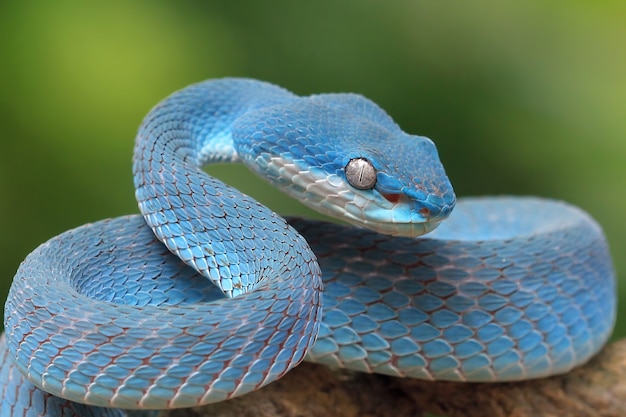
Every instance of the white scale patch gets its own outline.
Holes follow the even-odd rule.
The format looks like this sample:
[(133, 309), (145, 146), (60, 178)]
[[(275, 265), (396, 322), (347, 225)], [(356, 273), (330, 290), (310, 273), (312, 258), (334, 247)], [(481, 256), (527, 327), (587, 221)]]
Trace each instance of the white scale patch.
[(201, 148), (200, 152), (202, 164), (209, 162), (239, 162), (241, 161), (234, 147), (231, 135), (229, 131), (225, 131), (215, 134), (212, 139)]

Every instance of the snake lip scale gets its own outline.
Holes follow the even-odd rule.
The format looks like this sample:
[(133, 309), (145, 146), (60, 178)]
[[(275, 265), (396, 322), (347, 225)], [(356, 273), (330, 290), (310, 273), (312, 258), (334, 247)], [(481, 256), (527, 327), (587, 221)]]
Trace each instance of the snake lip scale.
[[(457, 199), (433, 143), (429, 138), (407, 134), (375, 103), (357, 94), (322, 94), (302, 97), (269, 83), (248, 79), (226, 78), (196, 83), (167, 97), (149, 112), (137, 132), (132, 174), (141, 214), (103, 220), (75, 228), (49, 240), (29, 254), (16, 273), (5, 307), (5, 335), (0, 336), (0, 416), (123, 416), (133, 409), (154, 410), (194, 406), (225, 400), (260, 388), (278, 379), (303, 360), (354, 370), (421, 379), (478, 382), (495, 382), (539, 378), (566, 372), (592, 358), (610, 336), (616, 316), (615, 273), (602, 229), (586, 212), (563, 202), (533, 197), (505, 196)], [(349, 224), (283, 218), (251, 198), (203, 172), (203, 165), (220, 162), (239, 162), (306, 205)]]

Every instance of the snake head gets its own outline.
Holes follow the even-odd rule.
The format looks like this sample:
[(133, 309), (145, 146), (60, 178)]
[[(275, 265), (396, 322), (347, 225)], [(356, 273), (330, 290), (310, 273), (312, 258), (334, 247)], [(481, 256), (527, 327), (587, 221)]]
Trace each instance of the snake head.
[[(345, 218), (351, 223), (367, 227), (382, 233), (399, 236), (417, 236), (427, 233), (437, 227), (441, 221), (447, 218), (453, 209), (456, 199), (450, 182), (439, 159), (437, 150), (433, 142), (425, 137), (409, 135), (395, 132), (391, 134), (383, 131), (375, 142), (377, 146), (357, 147), (336, 163), (339, 168), (336, 175), (344, 180), (345, 210)], [(370, 135), (376, 129), (369, 127)]]
[(356, 94), (326, 94), (296, 99), (292, 102), (249, 112), (234, 124), (233, 133), (235, 146), (243, 161), (255, 172), (314, 210), (352, 224), (394, 236), (419, 236), (432, 230), (449, 215), (455, 204), (455, 195), (433, 142), (426, 137), (410, 135), (403, 132), (383, 110), (370, 100)]

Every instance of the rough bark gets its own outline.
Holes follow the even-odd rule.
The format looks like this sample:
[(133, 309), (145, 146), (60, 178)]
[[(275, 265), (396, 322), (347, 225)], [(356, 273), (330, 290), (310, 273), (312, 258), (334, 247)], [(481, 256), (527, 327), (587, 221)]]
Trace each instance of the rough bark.
[(174, 410), (161, 415), (172, 417), (210, 417), (261, 416), (299, 417), (338, 416), (346, 417), (369, 416), (421, 416), (427, 413), (456, 417), (489, 416), (493, 417), (508, 416), (519, 417), (534, 416), (623, 416), (626, 412), (626, 339), (609, 344), (603, 351), (586, 365), (565, 375), (544, 379), (512, 383), (478, 384), (422, 381), (331, 370), (322, 366), (306, 363), (302, 364), (282, 379), (256, 392), (228, 401), (194, 409)]

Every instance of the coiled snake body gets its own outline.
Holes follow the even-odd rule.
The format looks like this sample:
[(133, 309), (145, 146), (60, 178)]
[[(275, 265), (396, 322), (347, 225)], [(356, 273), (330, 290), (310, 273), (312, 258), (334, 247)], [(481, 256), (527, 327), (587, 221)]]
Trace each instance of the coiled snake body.
[[(157, 409), (193, 406), (223, 400), (257, 389), (278, 378), (304, 359), (339, 367), (406, 377), (460, 381), (509, 381), (563, 373), (589, 359), (608, 340), (615, 317), (615, 275), (601, 228), (586, 214), (564, 203), (536, 198), (498, 197), (462, 200), (455, 204), (455, 196), (431, 140), (406, 134), (374, 103), (358, 95), (334, 94), (300, 97), (270, 84), (246, 79), (221, 79), (193, 85), (165, 99), (150, 112), (138, 132), (133, 163), (134, 181), (141, 214), (88, 224), (51, 239), (31, 253), (18, 269), (5, 309), (6, 336), (1, 341), (0, 416), (35, 415), (124, 415), (122, 409)], [(251, 169), (316, 210), (343, 219), (354, 226), (293, 219), (291, 225), (270, 210), (200, 170), (205, 163), (244, 161)]]

